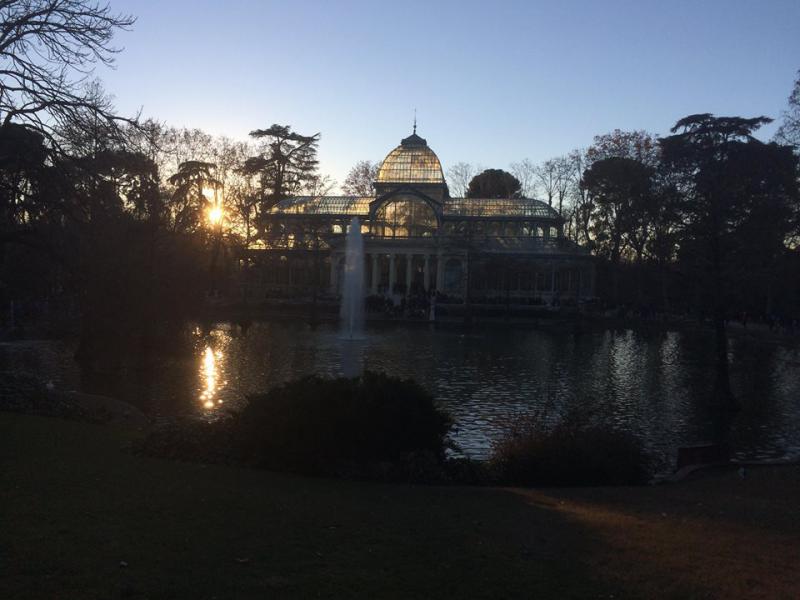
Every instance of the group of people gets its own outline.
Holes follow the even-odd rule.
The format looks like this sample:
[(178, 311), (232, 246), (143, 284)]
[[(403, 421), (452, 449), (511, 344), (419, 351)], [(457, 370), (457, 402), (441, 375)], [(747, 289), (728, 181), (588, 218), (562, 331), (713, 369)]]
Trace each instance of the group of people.
[(394, 294), (386, 296), (374, 295), (367, 297), (366, 302), (366, 308), (369, 313), (382, 313), (386, 316), (392, 318), (401, 318), (424, 319), (429, 318), (432, 304), (435, 303), (435, 297), (429, 293), (411, 294), (407, 296), (403, 294)]

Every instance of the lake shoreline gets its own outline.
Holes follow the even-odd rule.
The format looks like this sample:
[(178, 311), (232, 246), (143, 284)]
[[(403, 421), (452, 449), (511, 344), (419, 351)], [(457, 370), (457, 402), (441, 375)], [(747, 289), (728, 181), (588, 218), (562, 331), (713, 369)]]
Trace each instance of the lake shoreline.
[[(570, 308), (565, 310), (546, 307), (527, 308), (524, 313), (499, 314), (496, 305), (484, 305), (498, 314), (482, 314), (477, 309), (467, 320), (463, 314), (463, 305), (447, 305), (451, 309), (456, 306), (456, 314), (438, 315), (433, 321), (422, 318), (395, 316), (388, 316), (382, 313), (368, 312), (364, 315), (366, 323), (372, 325), (393, 324), (425, 328), (447, 328), (480, 329), (485, 327), (543, 329), (565, 326), (575, 333), (584, 331), (625, 330), (648, 332), (713, 331), (713, 324), (709, 321), (677, 315), (660, 316), (649, 318), (630, 316), (623, 317), (583, 312)], [(339, 323), (338, 305), (320, 305), (318, 310), (313, 310), (313, 305), (305, 303), (284, 303), (268, 307), (214, 306), (207, 307), (197, 318), (202, 322), (243, 322), (280, 321), (293, 318), (311, 325)], [(794, 333), (771, 329), (763, 323), (750, 323), (746, 326), (738, 321), (730, 321), (725, 329), (729, 336), (755, 339), (793, 346), (800, 345), (800, 330)]]

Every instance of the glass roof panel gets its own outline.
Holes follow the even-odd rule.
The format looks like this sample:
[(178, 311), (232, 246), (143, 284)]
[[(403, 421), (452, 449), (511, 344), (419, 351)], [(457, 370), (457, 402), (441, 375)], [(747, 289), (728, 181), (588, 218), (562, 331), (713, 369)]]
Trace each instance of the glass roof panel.
[(529, 198), (451, 198), (445, 201), (443, 212), (444, 217), (528, 217), (535, 218), (556, 219), (560, 216), (553, 208), (541, 201)]
[(380, 167), (377, 178), (378, 182), (427, 183), (444, 183), (444, 177), (439, 159), (431, 149), (424, 145), (401, 145), (390, 152)]
[(281, 200), (270, 210), (270, 214), (297, 215), (324, 215), (367, 216), (369, 212), (369, 204), (374, 198), (370, 196), (366, 197), (348, 196), (299, 196)]

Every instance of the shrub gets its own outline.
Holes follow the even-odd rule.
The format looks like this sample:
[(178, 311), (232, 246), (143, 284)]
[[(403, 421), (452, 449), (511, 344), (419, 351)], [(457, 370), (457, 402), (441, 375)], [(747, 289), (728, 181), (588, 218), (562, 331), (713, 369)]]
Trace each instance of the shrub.
[(501, 482), (514, 485), (617, 485), (645, 483), (649, 473), (649, 461), (639, 440), (629, 433), (616, 430), (605, 424), (594, 421), (588, 414), (572, 409), (555, 426), (547, 428), (543, 418), (534, 418), (523, 420), (504, 438), (495, 446), (489, 465)]
[(402, 464), (416, 465), (434, 463), (440, 464), (444, 461), (445, 438), (450, 422), (447, 415), (435, 407), (432, 396), (415, 382), (366, 371), (363, 376), (356, 378), (325, 379), (317, 377), (308, 377), (279, 386), (262, 395), (252, 397), (238, 419), (237, 436), (244, 459), (249, 463), (270, 468), (285, 469), (309, 473), (373, 475), (381, 470), (392, 471)]

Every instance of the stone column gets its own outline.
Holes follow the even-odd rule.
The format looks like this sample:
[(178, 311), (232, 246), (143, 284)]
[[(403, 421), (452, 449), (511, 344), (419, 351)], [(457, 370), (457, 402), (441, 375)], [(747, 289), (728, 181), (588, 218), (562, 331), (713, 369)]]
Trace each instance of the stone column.
[(389, 295), (393, 294), (394, 288), (396, 281), (396, 262), (394, 254), (390, 254), (389, 269)]
[(330, 291), (332, 294), (336, 294), (338, 290), (338, 263), (339, 259), (337, 255), (333, 254), (331, 256), (330, 285)]
[(378, 293), (379, 263), (378, 265), (379, 254), (371, 254), (372, 266), (371, 273), (372, 277), (371, 284), (371, 294), (374, 295)]
[(405, 276), (406, 284), (406, 293), (407, 297), (410, 294), (412, 277), (412, 272), (413, 254), (406, 254), (406, 278)]
[(436, 291), (443, 294), (444, 282), (444, 257), (440, 252), (437, 256), (436, 277)]
[(555, 275), (556, 269), (555, 265), (551, 265), (551, 292), (555, 293)]
[(430, 287), (430, 258), (428, 254), (424, 254), (424, 288), (425, 292), (428, 292)]

